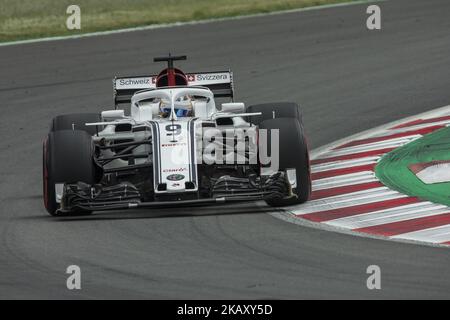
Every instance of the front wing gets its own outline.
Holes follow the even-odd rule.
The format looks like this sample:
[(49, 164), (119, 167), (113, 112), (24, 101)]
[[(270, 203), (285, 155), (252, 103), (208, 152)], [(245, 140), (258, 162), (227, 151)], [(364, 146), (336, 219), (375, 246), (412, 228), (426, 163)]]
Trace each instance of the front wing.
[(216, 184), (210, 197), (202, 198), (186, 198), (187, 194), (179, 193), (173, 194), (168, 198), (163, 201), (158, 200), (154, 201), (144, 200), (138, 188), (129, 183), (121, 183), (113, 186), (89, 185), (82, 183), (64, 185), (63, 194), (61, 198), (61, 206), (59, 210), (60, 214), (81, 211), (98, 211), (143, 208), (158, 208), (181, 207), (215, 205), (236, 202), (245, 202), (278, 198), (286, 198), (297, 197), (292, 192), (292, 186), (284, 172), (278, 172), (269, 177), (267, 180), (258, 184), (256, 179), (240, 179), (223, 177)]

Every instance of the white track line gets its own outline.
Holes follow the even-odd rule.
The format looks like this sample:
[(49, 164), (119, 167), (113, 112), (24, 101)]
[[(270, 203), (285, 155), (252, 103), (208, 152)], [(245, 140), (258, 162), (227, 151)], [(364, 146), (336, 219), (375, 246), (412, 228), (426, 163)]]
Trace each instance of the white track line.
[(361, 172), (343, 175), (328, 178), (320, 179), (312, 181), (313, 190), (320, 190), (333, 188), (359, 184), (371, 182), (378, 181), (373, 171), (365, 171)]
[[(380, 138), (389, 137), (395, 134), (389, 129), (385, 130), (383, 130), (365, 139), (356, 139), (353, 141), (351, 142), (355, 142), (360, 140), (364, 140), (372, 138)], [(397, 139), (412, 139), (417, 136), (419, 138), (423, 136), (414, 132), (409, 135), (401, 137), (393, 138), (388, 138), (382, 141), (387, 141)], [(346, 144), (347, 143), (344, 143), (336, 147), (342, 149), (342, 146)], [(365, 144), (360, 144), (363, 145), (367, 145), (371, 143), (367, 143)], [(334, 149), (335, 148), (331, 149), (334, 150)]]
[(398, 147), (408, 143), (418, 138), (423, 137), (420, 135), (415, 135), (410, 138), (406, 137), (391, 139), (377, 142), (373, 143), (350, 147), (333, 150), (325, 155), (332, 156), (346, 155), (349, 154), (358, 153), (375, 150), (388, 148), (393, 147)]
[(426, 201), (426, 206), (421, 203), (412, 205), (401, 206), (393, 208), (350, 217), (336, 219), (327, 222), (328, 224), (351, 229), (355, 229), (375, 226), (390, 223), (404, 221), (424, 217), (441, 214), (449, 212), (449, 208), (443, 205), (437, 205)]
[(342, 149), (334, 151), (330, 151), (321, 155), (317, 158), (315, 159), (319, 160), (336, 157), (343, 156), (352, 155), (366, 152), (371, 151), (375, 151), (379, 150), (380, 151), (379, 153), (381, 154), (385, 152), (381, 152), (383, 149), (390, 148), (397, 148), (401, 146), (403, 146), (399, 144), (396, 144), (391, 146), (385, 147), (378, 147), (380, 146), (370, 148), (366, 148), (366, 150), (363, 150), (359, 152), (357, 152), (350, 150), (351, 151)]
[[(450, 241), (450, 224), (443, 226), (397, 235), (393, 237), (388, 237), (352, 231), (355, 229), (380, 225), (392, 222), (405, 221), (422, 217), (438, 215), (443, 213), (450, 212), (450, 208), (426, 201), (405, 205), (399, 205), (389, 208), (365, 213), (322, 222), (314, 222), (304, 219), (300, 219), (304, 214), (313, 213), (336, 209), (346, 209), (351, 210), (352, 206), (386, 201), (392, 199), (406, 198), (408, 196), (392, 190), (386, 187), (382, 187), (315, 200), (295, 206), (285, 209), (289, 214), (271, 214), (286, 221), (310, 227), (365, 237), (435, 246), (447, 246), (441, 244)], [(439, 121), (397, 129), (390, 129), (396, 126), (420, 119), (425, 120), (450, 115), (450, 105), (389, 123), (334, 142), (314, 150), (311, 153), (311, 160), (326, 156), (336, 150), (346, 149), (341, 147), (352, 142), (373, 138), (379, 138), (399, 133), (410, 132), (439, 125), (448, 125), (450, 121)], [(317, 173), (372, 164), (379, 162), (380, 156), (372, 156), (363, 158), (334, 161), (312, 165), (312, 172)], [(413, 133), (405, 137), (418, 136)]]
[[(394, 134), (391, 128), (405, 123), (419, 119), (423, 119), (436, 118), (442, 116), (450, 115), (450, 105), (448, 105), (443, 107), (436, 109), (420, 114), (394, 121), (378, 127), (370, 129), (339, 140), (333, 142), (325, 145), (316, 149), (311, 152), (311, 159), (317, 159), (317, 157), (323, 153), (329, 152), (332, 149), (337, 147), (357, 140), (361, 140), (374, 137), (377, 137), (378, 134), (385, 133)], [(429, 124), (425, 127), (433, 126)]]
[[(386, 187), (381, 187), (360, 192), (341, 195), (333, 197), (310, 201), (305, 204), (298, 210), (293, 211), (295, 215), (302, 215), (310, 213), (330, 210), (356, 206), (359, 205), (385, 201), (390, 200), (404, 198), (408, 196), (392, 190)], [(331, 202), (330, 199), (334, 199)]]
[(391, 237), (393, 239), (402, 239), (418, 241), (437, 243), (441, 243), (450, 241), (450, 224), (441, 226), (422, 230), (403, 234)]
[(406, 132), (410, 131), (414, 131), (430, 127), (441, 125), (441, 126), (445, 126), (448, 124), (450, 124), (450, 120), (445, 120), (447, 121), (440, 121), (436, 122), (428, 123), (407, 127), (396, 129), (392, 129), (390, 130), (391, 134), (403, 133)]
[(314, 173), (322, 172), (327, 171), (339, 169), (342, 169), (366, 165), (377, 163), (378, 161), (381, 157), (377, 156), (378, 157), (371, 157), (363, 158), (348, 160), (338, 161), (321, 164), (312, 165), (310, 170)]
[(318, 184), (312, 183), (312, 190), (314, 191), (325, 190), (342, 187), (349, 186), (350, 186), (363, 184), (380, 181), (375, 177), (369, 178), (359, 177), (361, 178), (355, 178), (351, 180), (340, 182), (333, 183), (333, 182)]

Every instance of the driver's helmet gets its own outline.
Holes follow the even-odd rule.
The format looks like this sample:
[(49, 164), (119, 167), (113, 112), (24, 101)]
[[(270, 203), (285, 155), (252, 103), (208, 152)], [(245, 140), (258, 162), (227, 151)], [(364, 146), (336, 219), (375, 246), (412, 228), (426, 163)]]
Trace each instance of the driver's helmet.
[[(179, 117), (188, 117), (192, 116), (193, 107), (192, 106), (192, 100), (190, 96), (188, 95), (184, 95), (186, 96), (179, 97), (175, 102), (174, 108), (176, 116)], [(161, 116), (166, 117), (170, 116), (171, 109), (170, 105), (170, 101), (163, 99), (162, 99), (160, 103), (160, 110)]]

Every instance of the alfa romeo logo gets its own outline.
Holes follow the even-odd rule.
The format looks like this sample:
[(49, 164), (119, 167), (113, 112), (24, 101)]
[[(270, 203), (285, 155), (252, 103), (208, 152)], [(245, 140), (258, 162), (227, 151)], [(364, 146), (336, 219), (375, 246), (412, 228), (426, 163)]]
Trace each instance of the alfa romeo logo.
[(168, 176), (167, 175), (167, 180), (172, 181), (179, 181), (184, 179), (185, 177), (184, 175), (180, 174), (173, 174)]

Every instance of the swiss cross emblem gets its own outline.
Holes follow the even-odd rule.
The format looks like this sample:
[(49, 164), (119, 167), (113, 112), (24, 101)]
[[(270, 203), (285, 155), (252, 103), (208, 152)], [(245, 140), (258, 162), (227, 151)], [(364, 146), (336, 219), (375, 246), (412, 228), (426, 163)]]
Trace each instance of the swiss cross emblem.
[(187, 77), (189, 82), (191, 82), (195, 81), (195, 76), (193, 75), (188, 75)]

